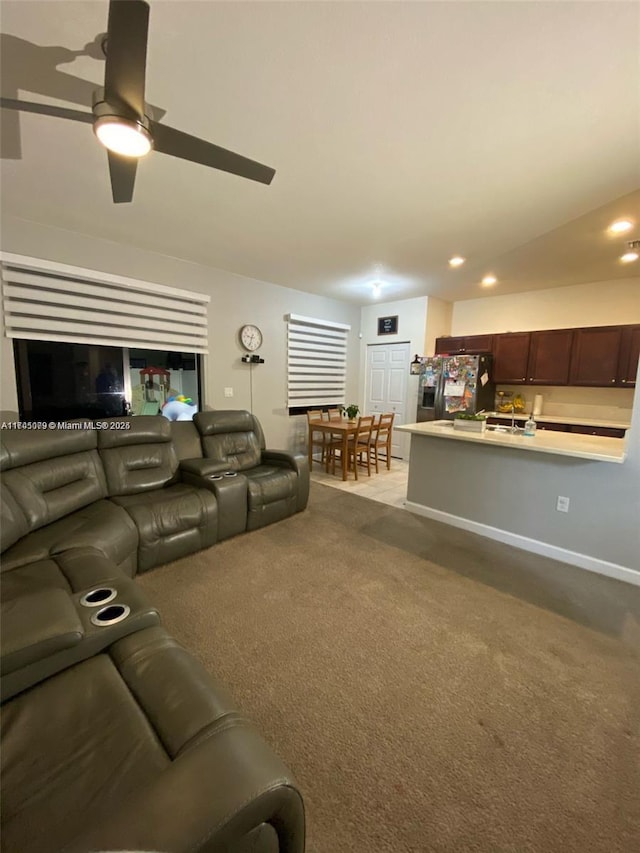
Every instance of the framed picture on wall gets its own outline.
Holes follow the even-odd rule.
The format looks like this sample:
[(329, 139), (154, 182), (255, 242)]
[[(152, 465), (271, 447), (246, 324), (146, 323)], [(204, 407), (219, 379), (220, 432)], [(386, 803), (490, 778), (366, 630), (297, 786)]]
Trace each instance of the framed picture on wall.
[(398, 334), (398, 315), (393, 316), (383, 317), (378, 318), (378, 335)]

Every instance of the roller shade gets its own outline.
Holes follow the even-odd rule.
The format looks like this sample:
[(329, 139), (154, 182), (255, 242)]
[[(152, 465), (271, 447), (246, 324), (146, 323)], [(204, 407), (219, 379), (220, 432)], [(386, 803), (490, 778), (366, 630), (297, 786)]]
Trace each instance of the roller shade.
[(208, 353), (207, 306), (210, 298), (206, 295), (147, 282), (0, 252), (5, 334), (9, 338), (91, 344), (200, 353)]
[(351, 327), (348, 325), (291, 314), (287, 316), (288, 324), (288, 385), (287, 404), (290, 409), (301, 409), (345, 404), (345, 394), (347, 346), (347, 336)]

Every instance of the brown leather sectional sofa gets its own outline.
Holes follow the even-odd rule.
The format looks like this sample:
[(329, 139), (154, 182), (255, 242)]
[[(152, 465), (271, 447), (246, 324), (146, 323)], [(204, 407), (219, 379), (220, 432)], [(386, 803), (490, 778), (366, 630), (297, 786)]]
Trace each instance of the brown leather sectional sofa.
[(304, 811), (301, 796), (289, 771), (236, 708), (223, 687), (163, 630), (158, 612), (137, 587), (134, 575), (239, 534), (284, 518), (305, 508), (310, 488), (306, 457), (267, 449), (258, 420), (246, 411), (216, 411), (197, 414), (193, 422), (170, 422), (161, 417), (113, 418), (96, 429), (77, 422), (64, 429), (2, 429), (0, 451), (2, 490), (0, 601), (2, 605), (1, 688), (2, 850), (6, 853), (83, 853), (100, 850), (250, 853), (301, 853), (304, 849)]

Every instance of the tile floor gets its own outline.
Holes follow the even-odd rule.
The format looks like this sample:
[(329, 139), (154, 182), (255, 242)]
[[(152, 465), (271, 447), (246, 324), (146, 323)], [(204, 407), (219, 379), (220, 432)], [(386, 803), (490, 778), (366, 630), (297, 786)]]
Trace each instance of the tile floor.
[(367, 475), (366, 469), (359, 469), (357, 483), (351, 471), (347, 481), (343, 481), (340, 473), (332, 474), (327, 474), (320, 462), (314, 460), (311, 473), (311, 480), (328, 486), (347, 491), (378, 501), (398, 507), (404, 507), (407, 492), (408, 462), (403, 460), (392, 458), (391, 463), (391, 470), (387, 470), (385, 462), (379, 466), (379, 473), (372, 472), (371, 477)]

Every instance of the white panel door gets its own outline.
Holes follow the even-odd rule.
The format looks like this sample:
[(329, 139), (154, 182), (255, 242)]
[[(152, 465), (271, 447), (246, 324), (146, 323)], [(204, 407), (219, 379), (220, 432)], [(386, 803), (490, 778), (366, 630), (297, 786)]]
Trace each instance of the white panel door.
[[(390, 412), (395, 412), (394, 426), (407, 423), (406, 414), (408, 409), (407, 390), (407, 383), (410, 367), (410, 343), (405, 343), (371, 345), (367, 346), (367, 391), (366, 414), (376, 414)], [(392, 442), (392, 455), (399, 458), (408, 458), (408, 436), (394, 430)]]

